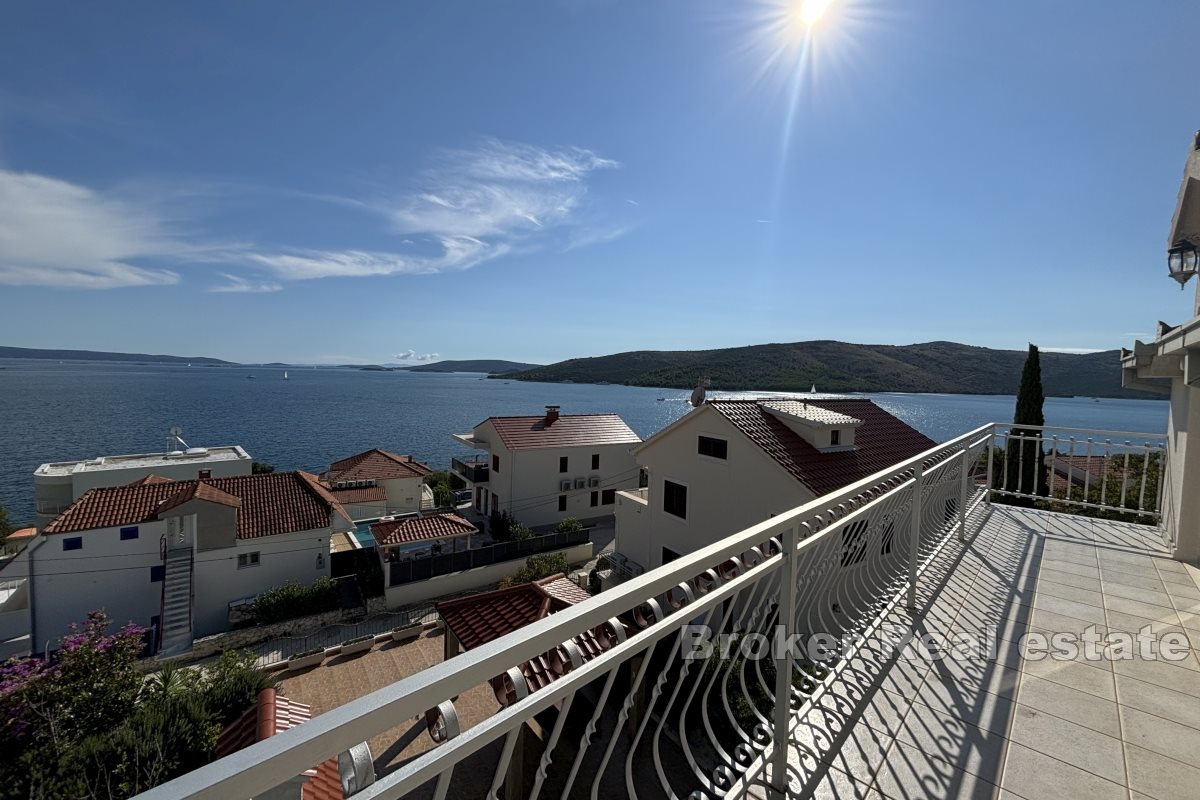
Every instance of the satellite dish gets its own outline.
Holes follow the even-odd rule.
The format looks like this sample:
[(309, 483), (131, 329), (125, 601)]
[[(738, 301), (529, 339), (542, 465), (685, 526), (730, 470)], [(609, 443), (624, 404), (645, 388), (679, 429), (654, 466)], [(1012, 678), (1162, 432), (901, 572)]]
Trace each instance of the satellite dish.
[(706, 397), (706, 388), (710, 380), (706, 377), (700, 379), (697, 384), (690, 397), (689, 402), (692, 407), (698, 407), (704, 404)]
[(177, 426), (172, 426), (169, 432), (172, 437), (177, 437), (181, 435), (183, 431), (181, 427)]

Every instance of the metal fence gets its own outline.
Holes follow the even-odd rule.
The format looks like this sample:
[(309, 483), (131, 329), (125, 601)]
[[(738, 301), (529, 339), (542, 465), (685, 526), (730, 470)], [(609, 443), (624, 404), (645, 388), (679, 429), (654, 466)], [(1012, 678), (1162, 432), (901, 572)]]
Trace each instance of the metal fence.
[(423, 605), (374, 615), (358, 623), (333, 625), (318, 629), (303, 636), (278, 638), (258, 645), (244, 648), (256, 655), (256, 667), (263, 668), (277, 664), (295, 656), (321, 648), (333, 647), (366, 635), (378, 635), (409, 624), (434, 622), (439, 618), (434, 605)]
[(523, 559), (530, 556), (562, 549), (589, 542), (589, 533), (585, 530), (563, 533), (552, 533), (537, 535), (525, 540), (497, 543), (459, 552), (389, 563), (389, 586), (396, 586), (488, 565)]

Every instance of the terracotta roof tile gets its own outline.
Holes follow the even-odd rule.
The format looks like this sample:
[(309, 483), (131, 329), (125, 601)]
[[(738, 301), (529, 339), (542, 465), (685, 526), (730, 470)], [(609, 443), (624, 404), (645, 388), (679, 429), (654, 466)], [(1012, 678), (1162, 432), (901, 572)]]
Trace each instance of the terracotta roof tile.
[(370, 530), (378, 545), (383, 546), (460, 536), (477, 532), (477, 528), (463, 516), (452, 512), (419, 517), (413, 517), (385, 522), (379, 522), (370, 526)]
[(837, 490), (935, 446), (935, 442), (867, 399), (805, 399), (808, 404), (862, 421), (855, 433), (855, 449), (822, 453), (761, 405), (776, 400), (710, 400), (709, 404), (800, 482), (818, 496)]
[(26, 527), (14, 531), (5, 538), (6, 541), (34, 538), (37, 534), (36, 528), (32, 527)]
[(579, 415), (561, 415), (548, 424), (546, 416), (490, 417), (484, 422), (491, 422), (508, 450), (624, 444), (636, 445), (642, 441), (617, 414), (583, 414)]
[(386, 491), (382, 486), (371, 487), (339, 489), (329, 489), (334, 498), (340, 503), (347, 504), (386, 501)]
[[(237, 518), (237, 538), (244, 539), (329, 527), (332, 512), (344, 513), (335, 499), (317, 484), (314, 477), (298, 471), (268, 474), (203, 479), (204, 484), (222, 495), (240, 500)], [(194, 486), (200, 481), (175, 481), (93, 489), (78, 499), (43, 530), (47, 535), (137, 524), (156, 520), (163, 503), (191, 490), (198, 496), (219, 496)]]
[(128, 484), (129, 486), (144, 485), (160, 483), (166, 483), (173, 482), (172, 479), (152, 474), (150, 474)]
[[(305, 722), (311, 719), (311, 706), (290, 700), (269, 688), (261, 690), (255, 703), (244, 712), (240, 718), (225, 728), (219, 735), (214, 753), (217, 758), (222, 758)], [(302, 800), (344, 800), (337, 757), (333, 757), (304, 772), (309, 779), (302, 788)]]
[[(467, 651), (520, 629), (526, 625), (588, 599), (590, 595), (560, 573), (534, 582), (450, 600), (437, 604), (437, 610), (447, 628)], [(530, 691), (535, 691), (556, 679), (559, 673), (545, 655), (519, 665)], [(585, 663), (606, 650), (594, 631), (587, 631), (573, 638)], [(491, 682), (501, 702), (511, 701), (514, 697), (503, 686), (502, 678), (496, 678)]]
[(325, 477), (331, 484), (340, 481), (371, 479), (380, 480), (415, 477), (424, 477), (432, 472), (431, 468), (407, 455), (399, 455), (377, 448), (372, 449), (333, 463)]
[[(176, 494), (159, 505), (155, 513), (160, 514), (194, 499), (215, 503), (234, 508), (240, 508), (242, 504), (241, 499), (218, 489), (202, 480), (184, 482), (186, 483)], [(144, 485), (158, 485), (156, 484), (140, 484)]]

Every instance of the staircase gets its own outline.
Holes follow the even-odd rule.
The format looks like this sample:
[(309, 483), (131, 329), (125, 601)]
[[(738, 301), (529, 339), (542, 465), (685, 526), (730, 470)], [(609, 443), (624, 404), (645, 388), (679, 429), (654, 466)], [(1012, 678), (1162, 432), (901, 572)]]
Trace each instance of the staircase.
[(166, 554), (160, 623), (161, 627), (161, 639), (158, 656), (178, 655), (190, 651), (192, 646), (192, 604), (193, 558), (192, 549), (171, 549)]

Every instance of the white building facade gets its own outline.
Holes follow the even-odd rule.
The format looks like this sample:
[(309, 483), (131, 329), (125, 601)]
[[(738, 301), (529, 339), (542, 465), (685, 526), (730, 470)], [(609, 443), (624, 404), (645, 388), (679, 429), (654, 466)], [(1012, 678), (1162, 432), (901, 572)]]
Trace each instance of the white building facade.
[(933, 442), (868, 400), (814, 399), (714, 400), (702, 405), (634, 449), (633, 456), (647, 476), (647, 488), (617, 493), (615, 569), (635, 576), (832, 491), (932, 446)]
[(155, 631), (163, 651), (186, 652), (193, 639), (228, 629), (231, 603), (255, 597), (264, 590), (290, 581), (306, 585), (329, 573), (329, 538), (333, 532), (353, 529), (353, 523), (315, 477), (304, 473), (276, 473), (197, 481), (168, 481), (154, 476), (128, 486), (99, 488), (87, 493), (37, 535), (3, 568), (3, 580), (22, 583), (26, 598), (28, 649), (36, 653), (52, 651), (72, 623), (82, 621), (91, 610), (103, 609), (117, 626), (132, 622)]
[(455, 434), (455, 440), (485, 453), (478, 462), (455, 459), (454, 468), (471, 488), (474, 508), (483, 515), (505, 512), (529, 528), (549, 528), (568, 516), (586, 521), (609, 517), (615, 512), (617, 491), (638, 487), (638, 468), (630, 449), (642, 441), (619, 416), (612, 414), (562, 415), (558, 406), (548, 406), (545, 416), (491, 417), (478, 424), (470, 434)]
[(204, 477), (228, 477), (252, 474), (252, 457), (239, 445), (208, 448), (182, 448), (160, 453), (133, 454), (42, 464), (33, 473), (33, 484), (39, 529), (45, 526), (72, 503), (94, 488), (121, 486), (152, 474), (173, 480), (186, 480)]

